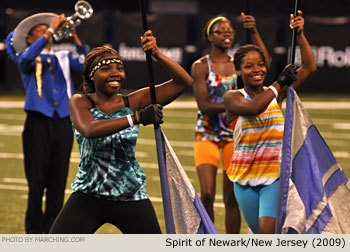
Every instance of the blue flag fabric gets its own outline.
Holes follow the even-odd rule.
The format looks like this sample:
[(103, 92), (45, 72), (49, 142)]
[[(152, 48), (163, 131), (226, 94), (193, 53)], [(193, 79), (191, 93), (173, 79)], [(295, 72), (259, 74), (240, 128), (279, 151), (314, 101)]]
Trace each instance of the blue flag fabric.
[(310, 118), (293, 88), (294, 87), (288, 87), (286, 114), (285, 112), (285, 125), (280, 170), (280, 182), (278, 208), (276, 223), (276, 233), (300, 233), (311, 234), (330, 233), (334, 234), (339, 233), (350, 233), (350, 186), (349, 181), (342, 169), (324, 140)]
[(166, 228), (167, 234), (217, 234), (218, 232), (207, 213), (201, 201), (198, 196), (170, 144), (159, 126), (155, 126), (155, 130), (158, 159), (162, 193)]

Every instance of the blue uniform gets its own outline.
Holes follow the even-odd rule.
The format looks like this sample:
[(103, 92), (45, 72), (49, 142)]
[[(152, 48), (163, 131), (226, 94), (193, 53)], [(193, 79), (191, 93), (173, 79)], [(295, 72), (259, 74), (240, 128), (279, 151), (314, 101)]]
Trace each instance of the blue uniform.
[[(69, 114), (68, 104), (70, 97), (74, 92), (74, 87), (71, 75), (71, 71), (83, 72), (83, 62), (88, 51), (86, 47), (76, 45), (77, 57), (67, 50), (56, 51), (44, 49), (48, 41), (43, 35), (35, 41), (24, 51), (16, 53), (12, 45), (13, 32), (7, 36), (7, 51), (19, 68), (25, 89), (26, 97), (24, 109), (27, 115), (22, 136), (25, 172), (28, 184), (28, 204), (26, 213), (25, 226), (26, 233), (47, 233), (63, 205), (66, 182), (73, 140), (73, 136)], [(45, 212), (42, 211), (42, 198), (46, 188)]]
[[(44, 48), (48, 41), (43, 35), (24, 51), (14, 55), (15, 54), (10, 53), (16, 63), (18, 64), (21, 74), (26, 93), (25, 110), (28, 111), (37, 111), (48, 117), (53, 117), (54, 111), (57, 111), (60, 118), (69, 116), (68, 103), (70, 96), (74, 94), (74, 86), (71, 77), (71, 71), (82, 72), (83, 68), (83, 63), (85, 56), (88, 52), (87, 47), (76, 45), (76, 50), (79, 55), (78, 57), (73, 57), (72, 53), (66, 50), (56, 52), (44, 50)], [(42, 59), (42, 98), (39, 97), (37, 83), (35, 73), (35, 61), (38, 56)], [(9, 41), (12, 37), (12, 33), (7, 37)], [(7, 47), (11, 46), (11, 44), (7, 42)]]

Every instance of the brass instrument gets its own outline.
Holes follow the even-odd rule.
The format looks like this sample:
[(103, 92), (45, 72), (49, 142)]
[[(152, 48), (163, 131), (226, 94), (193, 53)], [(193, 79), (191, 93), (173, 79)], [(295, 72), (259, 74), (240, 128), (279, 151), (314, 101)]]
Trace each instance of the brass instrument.
[(59, 28), (53, 35), (54, 40), (57, 41), (62, 40), (60, 39), (66, 38), (66, 39), (72, 36), (72, 33), (75, 28), (79, 25), (80, 25), (83, 19), (87, 19), (91, 17), (93, 14), (93, 9), (91, 5), (86, 1), (81, 0), (76, 3), (74, 7), (76, 13), (69, 17), (67, 17), (68, 24), (64, 25), (64, 26)]

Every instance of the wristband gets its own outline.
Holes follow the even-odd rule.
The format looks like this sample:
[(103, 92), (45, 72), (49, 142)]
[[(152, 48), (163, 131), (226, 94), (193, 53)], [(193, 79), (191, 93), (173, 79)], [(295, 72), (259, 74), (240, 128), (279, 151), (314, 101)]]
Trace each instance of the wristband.
[(48, 30), (52, 35), (55, 33), (54, 29), (51, 27), (49, 27)]
[(272, 85), (271, 84), (268, 88), (272, 90), (274, 92), (275, 96), (276, 99), (278, 96), (278, 92), (276, 88)]
[(131, 116), (130, 114), (126, 116), (130, 126), (133, 130), (134, 127), (134, 124)]

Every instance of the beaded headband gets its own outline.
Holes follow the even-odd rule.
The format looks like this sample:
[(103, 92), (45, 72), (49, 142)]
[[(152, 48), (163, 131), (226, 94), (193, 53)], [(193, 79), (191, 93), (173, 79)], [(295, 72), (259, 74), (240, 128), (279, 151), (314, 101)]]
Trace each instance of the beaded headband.
[(207, 36), (211, 35), (210, 34), (210, 30), (213, 24), (218, 21), (221, 20), (226, 20), (228, 19), (222, 16), (220, 16), (215, 18), (209, 23), (209, 24), (207, 28)]
[(105, 59), (99, 62), (92, 68), (90, 73), (89, 75), (90, 79), (94, 74), (100, 67), (104, 65), (108, 65), (114, 63), (119, 64), (123, 64), (123, 63), (120, 58), (108, 58), (110, 59)]

